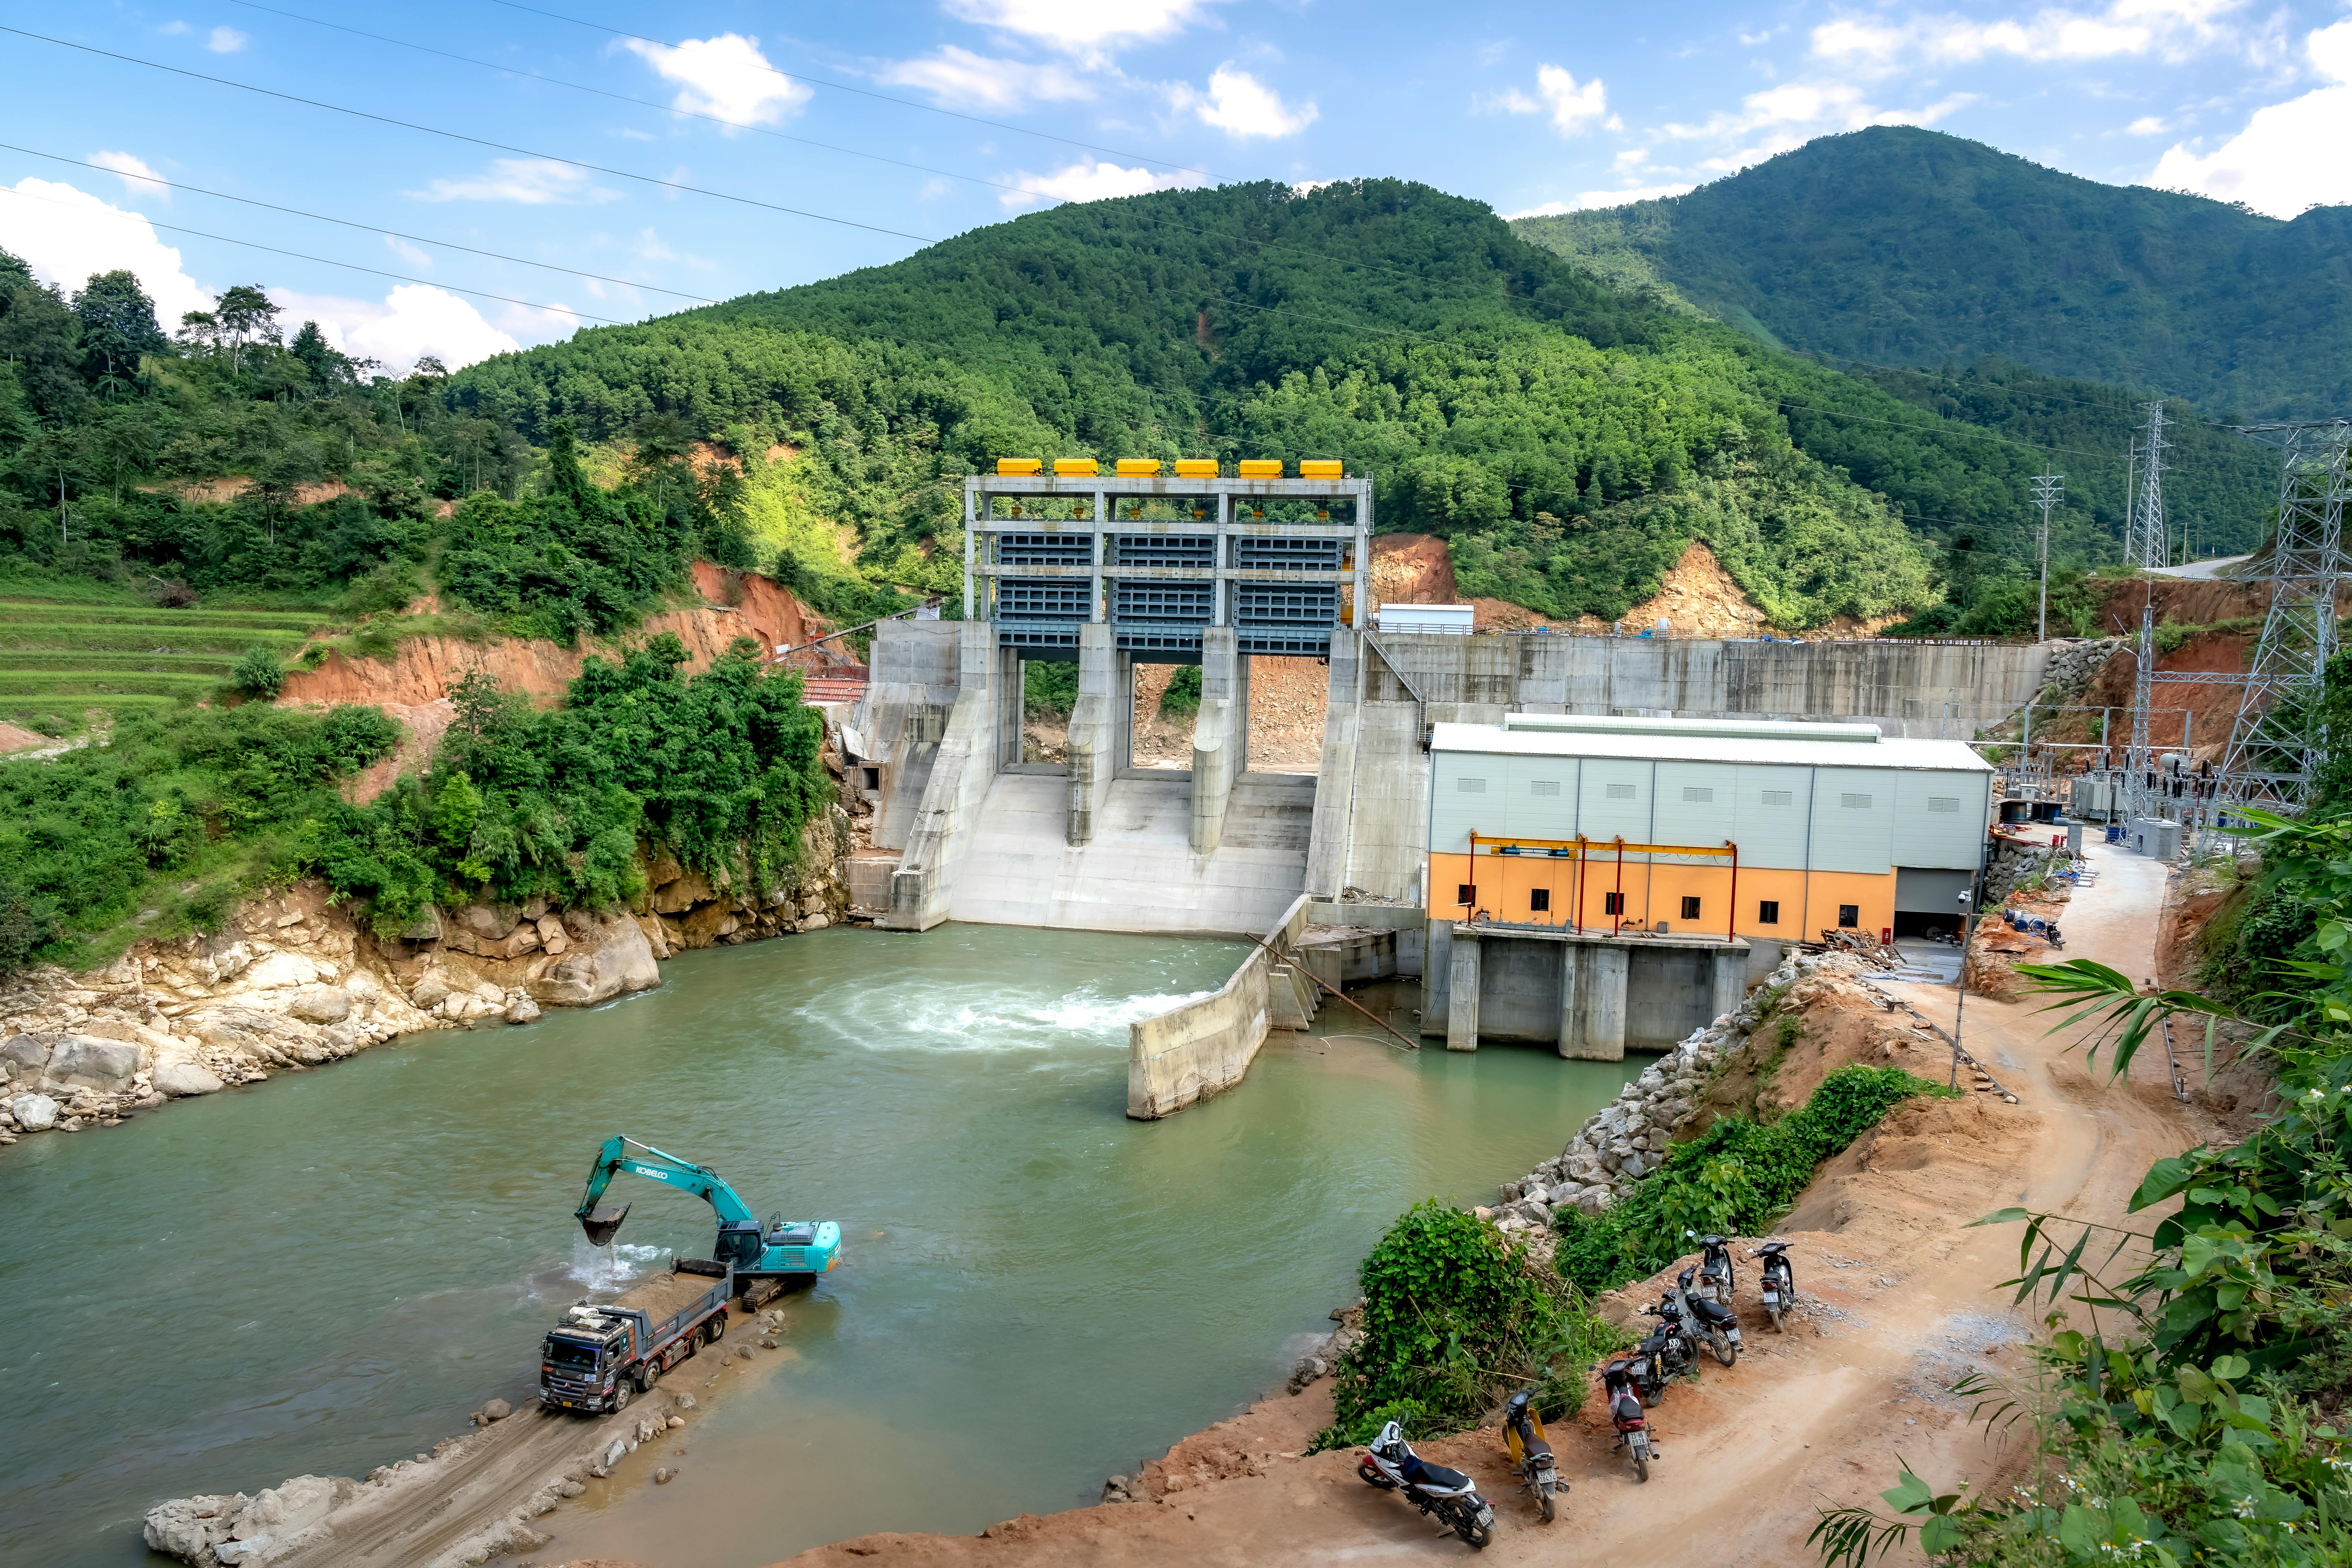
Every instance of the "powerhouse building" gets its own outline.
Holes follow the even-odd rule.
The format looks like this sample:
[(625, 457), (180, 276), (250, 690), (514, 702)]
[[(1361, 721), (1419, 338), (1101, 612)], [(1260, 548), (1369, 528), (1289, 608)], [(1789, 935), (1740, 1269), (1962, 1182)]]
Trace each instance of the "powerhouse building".
[(1952, 928), (1982, 858), (1991, 818), (1993, 770), (1965, 742), (1885, 738), (1875, 725), (1512, 713), (1500, 724), (1438, 723), (1433, 731), (1425, 890), (1431, 921), (1783, 942), (1818, 939), (1823, 929), (1846, 928), (1882, 937)]

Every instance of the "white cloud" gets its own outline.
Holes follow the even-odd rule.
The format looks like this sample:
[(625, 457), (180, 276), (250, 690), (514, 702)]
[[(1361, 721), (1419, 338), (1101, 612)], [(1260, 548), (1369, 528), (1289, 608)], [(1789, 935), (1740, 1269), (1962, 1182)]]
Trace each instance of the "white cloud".
[(1693, 140), (1728, 144), (1728, 150), (1698, 164), (1707, 172), (1728, 173), (1758, 163), (1824, 133), (1891, 124), (1930, 125), (1976, 100), (1974, 93), (1957, 93), (1918, 109), (1886, 109), (1871, 102), (1861, 88), (1849, 81), (1810, 79), (1782, 84), (1745, 96), (1738, 111), (1721, 111), (1698, 123), (1668, 123), (1658, 133), (1671, 140)]
[(2156, 116), (2145, 116), (2132, 121), (2126, 129), (2127, 135), (2141, 136), (2161, 134), (2170, 128), (2162, 118)]
[(225, 54), (241, 51), (249, 40), (247, 36), (232, 27), (222, 26), (212, 29), (207, 37), (205, 46), (211, 52)]
[(1011, 33), (1072, 54), (1097, 58), (1118, 45), (1160, 39), (1179, 32), (1203, 15), (1204, 0), (947, 0), (944, 9), (960, 19)]
[(121, 176), (127, 193), (135, 195), (146, 195), (168, 202), (172, 194), (169, 185), (156, 183), (161, 178), (152, 167), (137, 156), (129, 153), (102, 150), (91, 153), (89, 162)]
[(813, 96), (813, 88), (776, 72), (759, 47), (757, 38), (728, 32), (704, 40), (688, 39), (674, 47), (631, 38), (625, 46), (647, 62), (663, 79), (682, 85), (672, 104), (677, 110), (742, 123), (772, 124), (799, 108)]
[(431, 268), (434, 258), (429, 253), (395, 235), (385, 234), (383, 237), (390, 249), (403, 260), (418, 268)]
[(1143, 167), (1128, 168), (1105, 161), (1083, 159), (1046, 175), (1021, 173), (1000, 177), (1023, 188), (1001, 194), (999, 200), (1007, 209), (1033, 205), (1041, 201), (1083, 202), (1140, 195), (1158, 190), (1198, 184), (1198, 176), (1185, 174), (1156, 172)]
[(2242, 35), (2230, 19), (2245, 0), (2112, 0), (2096, 13), (2050, 5), (2026, 17), (1981, 21), (1965, 16), (1916, 15), (1893, 22), (1875, 16), (1848, 16), (1820, 25), (1811, 33), (1812, 54), (1851, 69), (1893, 69), (1903, 58), (1915, 57), (1934, 64), (1966, 64), (1998, 56), (2037, 60), (2089, 60), (2152, 55), (2176, 62), (2217, 47), (2260, 47), (2259, 35)]
[(158, 321), (169, 331), (185, 312), (210, 309), (215, 296), (186, 276), (178, 249), (161, 243), (147, 218), (65, 184), (26, 177), (12, 187), (18, 195), (0, 199), (0, 247), (20, 256), (38, 277), (69, 295), (82, 288), (90, 275), (121, 268), (133, 272), (156, 306)]
[(1538, 69), (1538, 92), (1549, 107), (1554, 129), (1563, 136), (1576, 135), (1606, 114), (1605, 88), (1598, 77), (1580, 85), (1570, 71), (1547, 63)]
[[(331, 345), (355, 357), (378, 360), (387, 374), (404, 374), (423, 354), (434, 354), (452, 371), (521, 346), (517, 335), (487, 321), (472, 303), (438, 287), (422, 284), (396, 285), (382, 301), (278, 289), (268, 290), (289, 323), (315, 319)], [(528, 315), (543, 319), (540, 331), (523, 333), (544, 341), (566, 336), (577, 327), (576, 318), (529, 310)]]
[(1543, 105), (1515, 88), (1507, 88), (1496, 91), (1484, 91), (1472, 94), (1472, 110), (1474, 113), (1534, 114), (1540, 111)]
[(1228, 61), (1213, 72), (1205, 96), (1185, 84), (1179, 84), (1171, 95), (1177, 111), (1192, 110), (1202, 121), (1237, 138), (1279, 138), (1297, 133), (1318, 118), (1319, 110), (1311, 100), (1294, 107), (1284, 103), (1276, 92)]
[(875, 76), (885, 84), (912, 87), (944, 103), (978, 104), (992, 110), (1013, 109), (1026, 103), (1087, 100), (1096, 97), (1096, 89), (1066, 68), (1054, 64), (1039, 65), (986, 57), (955, 46), (945, 46), (928, 57), (887, 64)]
[(2311, 205), (2352, 202), (2352, 166), (2327, 153), (2352, 137), (2352, 20), (2310, 32), (2305, 45), (2314, 68), (2334, 82), (2292, 100), (2256, 110), (2243, 129), (2210, 153), (2200, 155), (2189, 142), (2168, 149), (2147, 183), (2158, 187), (2191, 191), (2226, 201), (2242, 202), (2273, 217), (2293, 217)]
[(1568, 201), (1555, 201), (1520, 211), (1502, 215), (1507, 219), (1533, 216), (1558, 216), (1571, 212), (1612, 207), (1635, 202), (1680, 195), (1696, 187), (1687, 184), (1637, 187), (1609, 191), (1587, 191)]
[(594, 185), (587, 170), (552, 160), (504, 158), (494, 160), (487, 172), (458, 180), (436, 178), (425, 191), (404, 193), (422, 200), (509, 202), (530, 205), (604, 202), (618, 199), (621, 193)]
[(184, 36), (192, 30), (184, 20), (173, 20), (162, 26), (158, 31), (166, 36)]

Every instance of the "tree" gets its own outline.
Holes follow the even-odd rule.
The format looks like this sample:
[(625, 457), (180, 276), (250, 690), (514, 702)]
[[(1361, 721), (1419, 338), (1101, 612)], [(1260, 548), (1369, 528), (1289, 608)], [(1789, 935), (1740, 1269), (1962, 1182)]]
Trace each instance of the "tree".
[(350, 383), (352, 373), (352, 362), (330, 345), (316, 321), (306, 320), (288, 347), (289, 354), (306, 369), (317, 392), (322, 394), (332, 392)]
[(676, 413), (657, 412), (640, 418), (629, 433), (634, 447), (630, 468), (641, 482), (649, 478), (654, 480), (656, 506), (665, 505), (667, 470), (693, 452), (696, 437), (693, 427)]
[(143, 471), (152, 464), (163, 435), (156, 411), (151, 407), (113, 408), (89, 430), (89, 455), (110, 474), (114, 505), (121, 506), (124, 470)]
[(276, 342), (279, 331), (277, 320), (279, 310), (261, 287), (239, 285), (232, 287), (218, 298), (213, 313), (230, 346), (233, 373), (241, 373), (243, 350), (247, 343), (257, 341)]
[(120, 384), (137, 366), (141, 356), (168, 353), (169, 342), (156, 321), (153, 304), (131, 272), (120, 268), (89, 277), (83, 289), (73, 297), (72, 308), (80, 323), (80, 342), (87, 356), (99, 362), (102, 376)]
[(68, 417), (87, 399), (76, 370), (79, 363), (79, 321), (55, 289), (38, 282), (20, 259), (0, 249), (0, 356), (16, 368), (17, 378), (37, 412), (49, 418)]

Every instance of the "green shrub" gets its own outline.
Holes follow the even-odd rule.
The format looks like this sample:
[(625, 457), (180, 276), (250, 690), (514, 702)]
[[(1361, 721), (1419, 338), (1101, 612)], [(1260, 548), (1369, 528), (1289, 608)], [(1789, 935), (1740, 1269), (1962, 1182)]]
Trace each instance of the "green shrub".
[(1335, 1424), (1317, 1437), (1322, 1448), (1367, 1442), (1391, 1417), (1405, 1425), (1408, 1436), (1434, 1436), (1473, 1426), (1507, 1392), (1534, 1384), (1538, 1408), (1548, 1420), (1572, 1415), (1583, 1400), (1588, 1366), (1623, 1338), (1591, 1311), (1583, 1296), (1476, 1215), (1430, 1199), (1402, 1215), (1364, 1260), (1358, 1277), (1365, 1297), (1362, 1337), (1342, 1358), (1335, 1381)]
[(13, 880), (0, 875), (0, 982), (11, 981), (31, 963), (35, 954), (54, 937), (55, 919), (46, 903), (30, 899)]
[(343, 593), (341, 607), (345, 614), (354, 616), (399, 612), (424, 592), (424, 585), (415, 567), (405, 561), (393, 561), (352, 578)]
[(1184, 665), (1177, 668), (1160, 700), (1159, 713), (1172, 718), (1189, 718), (1198, 713), (1202, 699), (1202, 671), (1198, 665)]
[(284, 672), (276, 651), (266, 645), (256, 645), (238, 658), (232, 671), (232, 683), (248, 696), (259, 700), (273, 699), (283, 686)]
[(1563, 1278), (1588, 1291), (1601, 1291), (1653, 1273), (1684, 1253), (1684, 1233), (1761, 1235), (1800, 1194), (1820, 1162), (1842, 1151), (1903, 1100), (1920, 1093), (1949, 1092), (1896, 1068), (1850, 1065), (1832, 1071), (1801, 1108), (1769, 1127), (1739, 1117), (1720, 1119), (1704, 1134), (1670, 1151), (1662, 1168), (1643, 1182), (1633, 1196), (1593, 1216), (1565, 1209), (1554, 1216), (1561, 1237), (1556, 1263)]

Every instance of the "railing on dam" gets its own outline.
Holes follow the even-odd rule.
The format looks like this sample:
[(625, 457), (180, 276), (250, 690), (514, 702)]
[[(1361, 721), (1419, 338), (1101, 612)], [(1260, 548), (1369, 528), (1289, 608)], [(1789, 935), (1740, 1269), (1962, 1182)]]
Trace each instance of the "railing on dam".
[(1254, 947), (1220, 990), (1131, 1026), (1127, 1116), (1134, 1120), (1163, 1118), (1240, 1081), (1271, 1028), (1276, 971), (1309, 923), (1310, 897), (1301, 894)]

